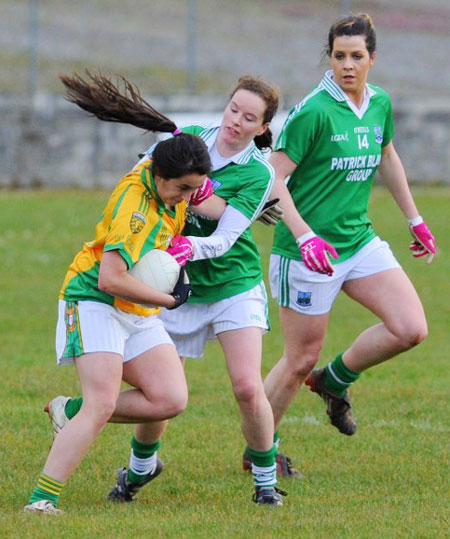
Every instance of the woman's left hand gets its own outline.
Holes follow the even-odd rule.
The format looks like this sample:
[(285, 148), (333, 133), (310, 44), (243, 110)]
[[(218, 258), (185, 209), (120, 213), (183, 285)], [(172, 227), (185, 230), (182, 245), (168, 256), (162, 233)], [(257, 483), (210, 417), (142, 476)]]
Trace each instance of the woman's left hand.
[(412, 252), (414, 258), (420, 258), (427, 255), (426, 261), (428, 265), (431, 263), (434, 257), (436, 251), (435, 246), (435, 239), (428, 227), (421, 217), (416, 219), (420, 221), (414, 225), (414, 221), (409, 223), (409, 227), (414, 239), (411, 243), (409, 248)]
[(284, 212), (282, 208), (278, 204), (280, 198), (275, 198), (266, 202), (261, 212), (257, 218), (257, 220), (268, 226), (272, 225), (276, 225), (283, 217)]

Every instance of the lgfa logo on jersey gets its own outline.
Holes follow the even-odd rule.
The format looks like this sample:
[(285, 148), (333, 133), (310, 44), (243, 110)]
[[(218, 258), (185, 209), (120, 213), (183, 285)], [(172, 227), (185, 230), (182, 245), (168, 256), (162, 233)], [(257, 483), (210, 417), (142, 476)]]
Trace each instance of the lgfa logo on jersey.
[(349, 141), (349, 138), (347, 130), (345, 133), (343, 133), (335, 134), (331, 135), (331, 141), (334, 142), (340, 142), (345, 141), (345, 142)]
[(144, 227), (147, 221), (146, 217), (141, 213), (139, 212), (133, 212), (133, 213), (130, 220), (130, 228), (132, 233), (135, 234), (140, 232)]
[(380, 126), (374, 126), (375, 139), (377, 143), (381, 144), (383, 140), (383, 138), (381, 128)]

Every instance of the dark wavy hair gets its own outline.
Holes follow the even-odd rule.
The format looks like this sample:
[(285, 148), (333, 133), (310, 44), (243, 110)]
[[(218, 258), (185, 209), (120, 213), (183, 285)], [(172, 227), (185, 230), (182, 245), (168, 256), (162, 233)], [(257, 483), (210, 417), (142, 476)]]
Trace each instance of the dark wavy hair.
[(205, 142), (199, 137), (194, 135), (182, 133), (166, 140), (160, 141), (155, 147), (152, 154), (152, 163), (151, 168), (152, 174), (166, 179), (173, 178), (179, 178), (187, 174), (197, 174), (201, 175), (210, 173), (212, 167), (210, 157)]
[[(175, 123), (152, 107), (141, 95), (137, 87), (121, 76), (117, 76), (116, 83), (101, 74), (93, 75), (86, 69), (86, 77), (82, 78), (79, 74), (75, 73), (70, 76), (65, 75), (59, 76), (65, 88), (65, 98), (102, 121), (114, 122), (132, 125), (153, 132), (165, 132), (170, 133), (179, 132)], [(179, 178), (189, 173), (209, 174), (211, 167), (211, 162), (206, 145), (200, 137), (190, 134), (175, 134), (177, 135), (157, 144), (152, 155), (152, 173), (166, 179), (173, 178)]]
[(341, 36), (365, 36), (366, 48), (371, 56), (376, 49), (376, 32), (371, 17), (365, 13), (361, 13), (356, 15), (350, 15), (336, 21), (330, 28), (328, 35), (328, 40), (324, 50), (324, 57), (326, 56), (330, 57), (332, 53), (335, 38)]

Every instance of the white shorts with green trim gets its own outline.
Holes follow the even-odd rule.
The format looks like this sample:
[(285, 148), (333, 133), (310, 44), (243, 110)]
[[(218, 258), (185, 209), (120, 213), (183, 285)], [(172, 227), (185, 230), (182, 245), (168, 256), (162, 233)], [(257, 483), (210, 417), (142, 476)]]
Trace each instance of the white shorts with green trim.
[(162, 309), (161, 314), (157, 315), (162, 321), (173, 341), (180, 356), (187, 358), (199, 358), (203, 357), (206, 340), (215, 340), (218, 334), (227, 331), (251, 327), (259, 327), (264, 332), (269, 330), (267, 295), (264, 283), (262, 282), (253, 288), (247, 291), (219, 301), (210, 303), (186, 303), (173, 310)]
[(144, 316), (127, 313), (107, 304), (91, 301), (68, 302), (63, 300), (59, 300), (58, 313), (58, 320), (56, 330), (56, 354), (58, 364), (63, 365), (72, 364), (74, 359), (84, 354), (98, 352), (107, 352), (116, 353), (122, 356), (124, 362), (129, 361), (150, 349), (161, 344), (173, 344), (162, 323), (155, 315)]
[(401, 267), (390, 249), (389, 244), (376, 237), (356, 253), (344, 262), (333, 264), (334, 273), (331, 277), (309, 270), (303, 262), (281, 256), (273, 253), (270, 258), (269, 279), (272, 297), (277, 298), (279, 307), (288, 307), (300, 313), (310, 315), (318, 315), (328, 313), (342, 287), (344, 282), (372, 275), (387, 270)]

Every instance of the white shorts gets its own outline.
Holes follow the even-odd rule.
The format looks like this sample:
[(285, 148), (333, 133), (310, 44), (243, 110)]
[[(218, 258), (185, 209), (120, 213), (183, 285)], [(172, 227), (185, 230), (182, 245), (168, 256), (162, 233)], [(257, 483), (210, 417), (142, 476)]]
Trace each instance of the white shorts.
[(401, 267), (390, 249), (389, 244), (376, 237), (356, 253), (344, 262), (333, 264), (334, 272), (332, 277), (309, 270), (302, 261), (287, 258), (273, 253), (270, 258), (269, 279), (272, 297), (277, 298), (279, 306), (290, 308), (300, 313), (310, 315), (317, 315), (324, 314), (329, 312), (344, 282), (368, 276), (391, 269)]
[(56, 350), (57, 362), (61, 365), (72, 364), (74, 359), (84, 354), (98, 352), (110, 352), (122, 355), (124, 363), (161, 344), (173, 344), (162, 323), (155, 315), (144, 316), (127, 313), (107, 304), (91, 301), (67, 302), (59, 299), (58, 312), (58, 320), (56, 330)]
[(179, 356), (187, 358), (199, 358), (203, 357), (206, 341), (216, 339), (218, 334), (226, 331), (250, 327), (259, 327), (264, 332), (269, 330), (267, 296), (264, 283), (262, 282), (255, 287), (247, 291), (222, 300), (210, 303), (186, 303), (173, 310), (162, 309), (161, 314), (158, 315), (174, 342)]

